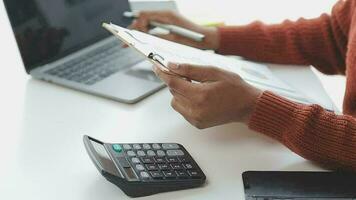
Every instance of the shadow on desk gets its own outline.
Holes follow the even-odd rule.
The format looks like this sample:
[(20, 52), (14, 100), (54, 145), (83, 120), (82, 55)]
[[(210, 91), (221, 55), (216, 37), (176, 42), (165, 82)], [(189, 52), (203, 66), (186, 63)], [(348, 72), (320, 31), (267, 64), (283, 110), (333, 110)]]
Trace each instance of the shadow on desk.
[(144, 199), (204, 199), (208, 194), (210, 199), (217, 199), (224, 195), (236, 197), (243, 194), (243, 189), (241, 177), (242, 172), (249, 170), (271, 170), (304, 169), (312, 166), (273, 139), (249, 130), (245, 125), (236, 123), (200, 130), (192, 126), (170, 107), (171, 94), (166, 88), (142, 103), (133, 105), (126, 105), (80, 93), (35, 80), (30, 80), (27, 85), (24, 106), (19, 148), (16, 153), (22, 179), (31, 183), (28, 187), (32, 190), (45, 188), (47, 191), (40, 193), (43, 198), (58, 193), (59, 188), (63, 195), (78, 195), (69, 197), (66, 199), (99, 199), (103, 197), (107, 199), (129, 199), (115, 186), (105, 180), (98, 172), (89, 159), (82, 142), (82, 134), (87, 134), (107, 142), (137, 143), (146, 142), (177, 142), (183, 144), (200, 166), (207, 176), (208, 184), (201, 188), (193, 189), (182, 192), (173, 192), (150, 196)]

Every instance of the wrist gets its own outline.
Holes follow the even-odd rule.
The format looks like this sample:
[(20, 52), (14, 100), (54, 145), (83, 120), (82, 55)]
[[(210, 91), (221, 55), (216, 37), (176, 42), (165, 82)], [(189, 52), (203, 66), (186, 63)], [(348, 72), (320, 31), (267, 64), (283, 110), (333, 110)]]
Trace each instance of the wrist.
[(241, 120), (241, 122), (246, 123), (249, 121), (253, 113), (254, 112), (258, 102), (259, 97), (263, 94), (263, 91), (258, 89), (251, 86), (250, 85), (249, 94), (246, 103), (244, 115)]
[(205, 35), (205, 43), (206, 49), (213, 50), (217, 50), (219, 47), (219, 36), (218, 29), (215, 27), (204, 27), (204, 30), (202, 31)]

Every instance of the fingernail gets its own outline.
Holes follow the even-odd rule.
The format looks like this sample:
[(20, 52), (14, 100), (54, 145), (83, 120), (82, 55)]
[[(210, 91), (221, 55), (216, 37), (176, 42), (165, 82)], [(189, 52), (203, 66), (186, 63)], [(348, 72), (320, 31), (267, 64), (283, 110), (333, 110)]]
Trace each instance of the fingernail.
[(168, 66), (168, 68), (174, 70), (178, 70), (180, 67), (181, 66), (177, 63), (169, 63)]

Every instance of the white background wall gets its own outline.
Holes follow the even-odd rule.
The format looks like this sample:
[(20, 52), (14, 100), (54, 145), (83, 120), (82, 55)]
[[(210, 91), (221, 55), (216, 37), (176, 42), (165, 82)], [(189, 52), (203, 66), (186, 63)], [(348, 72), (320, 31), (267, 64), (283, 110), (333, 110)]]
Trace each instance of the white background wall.
[(176, 0), (179, 6), (180, 10), (185, 10), (184, 14), (194, 18), (223, 18), (227, 23), (244, 24), (256, 20), (262, 20), (271, 23), (279, 22), (287, 18), (292, 19), (296, 19), (301, 16), (308, 18), (319, 16), (322, 12), (330, 12), (331, 9), (336, 0)]
[[(255, 20), (261, 20), (267, 23), (278, 23), (288, 18), (294, 20), (302, 16), (308, 18), (316, 17), (325, 12), (330, 12), (332, 7), (336, 0), (176, 0), (180, 10), (184, 10), (183, 14), (190, 18), (200, 22), (211, 21), (224, 21), (228, 24), (245, 24)], [(2, 2), (0, 5), (0, 31), (1, 35), (0, 40), (0, 53), (1, 63), (10, 66), (19, 66), (21, 62), (14, 38), (13, 39), (11, 28), (9, 23)], [(341, 108), (345, 85), (344, 77), (338, 76), (325, 76), (319, 73), (318, 75), (333, 100), (339, 108)], [(4, 66), (0, 66), (2, 74), (7, 72), (8, 76), (2, 76), (1, 79), (9, 79), (8, 83), (15, 82), (14, 79), (19, 79), (23, 80), (28, 78), (24, 73), (24, 69), (11, 69), (13, 70), (4, 69)], [(4, 90), (10, 89), (6, 86), (0, 86)], [(9, 51), (17, 53), (11, 53), (11, 57), (7, 56)]]

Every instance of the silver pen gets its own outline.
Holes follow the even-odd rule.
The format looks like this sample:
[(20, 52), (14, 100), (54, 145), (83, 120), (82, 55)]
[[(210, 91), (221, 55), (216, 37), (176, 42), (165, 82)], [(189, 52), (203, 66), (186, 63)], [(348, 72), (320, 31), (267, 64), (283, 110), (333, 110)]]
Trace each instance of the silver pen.
[[(155, 21), (150, 21), (150, 25), (152, 26), (161, 28), (167, 30), (172, 33), (185, 37), (198, 42), (202, 42), (205, 37), (203, 34), (192, 31), (185, 28), (180, 27), (175, 25), (165, 24), (160, 23)], [(124, 12), (123, 16), (125, 17), (132, 18), (136, 18), (139, 16), (135, 13), (131, 12)]]

